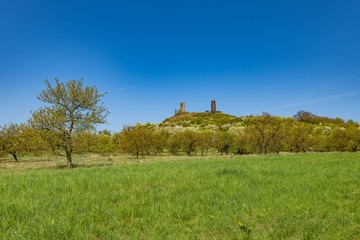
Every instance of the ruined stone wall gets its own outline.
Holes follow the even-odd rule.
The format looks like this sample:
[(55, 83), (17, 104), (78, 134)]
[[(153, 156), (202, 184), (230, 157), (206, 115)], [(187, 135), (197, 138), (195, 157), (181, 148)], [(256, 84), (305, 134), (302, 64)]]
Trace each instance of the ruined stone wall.
[(181, 102), (180, 104), (180, 108), (177, 112), (177, 114), (181, 114), (186, 112), (185, 107), (185, 102)]

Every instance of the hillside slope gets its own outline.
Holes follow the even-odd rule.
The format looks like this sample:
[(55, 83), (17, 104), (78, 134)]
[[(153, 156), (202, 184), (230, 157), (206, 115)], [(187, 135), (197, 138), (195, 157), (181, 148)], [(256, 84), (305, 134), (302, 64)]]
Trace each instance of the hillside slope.
[(233, 126), (238, 126), (242, 124), (243, 120), (242, 118), (219, 112), (213, 114), (209, 112), (190, 112), (176, 115), (166, 119), (158, 125), (161, 127), (176, 127), (174, 126), (183, 127), (190, 127), (202, 129), (210, 129), (229, 128)]

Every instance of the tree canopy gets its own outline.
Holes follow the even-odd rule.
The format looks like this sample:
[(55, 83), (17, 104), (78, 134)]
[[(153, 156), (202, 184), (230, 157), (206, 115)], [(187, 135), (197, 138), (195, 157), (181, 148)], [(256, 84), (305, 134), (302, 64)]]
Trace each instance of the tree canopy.
[(106, 116), (110, 113), (99, 100), (106, 94), (101, 94), (96, 87), (85, 87), (82, 80), (71, 80), (66, 83), (62, 83), (56, 78), (54, 86), (47, 80), (45, 81), (46, 87), (37, 97), (38, 99), (46, 104), (45, 106), (32, 113), (32, 118), (30, 121), (33, 127), (43, 132), (50, 132), (52, 137), (56, 139), (56, 145), (63, 149), (67, 158), (67, 167), (73, 167), (72, 154), (74, 146), (73, 141), (73, 136), (75, 132), (82, 132), (88, 130), (94, 130), (96, 125), (106, 123)]

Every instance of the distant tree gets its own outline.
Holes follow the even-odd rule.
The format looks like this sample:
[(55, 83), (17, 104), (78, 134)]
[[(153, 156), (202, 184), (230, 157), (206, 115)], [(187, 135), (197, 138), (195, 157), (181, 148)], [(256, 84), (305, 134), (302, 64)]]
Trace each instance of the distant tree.
[(170, 136), (168, 140), (167, 147), (170, 152), (175, 155), (177, 155), (182, 146), (182, 136), (181, 132), (177, 132)]
[(111, 131), (106, 129), (102, 130), (101, 130), (97, 133), (100, 135), (106, 135), (111, 136)]
[(288, 126), (287, 131), (286, 138), (285, 136), (286, 143), (287, 144), (290, 151), (301, 152), (305, 152), (309, 150), (312, 146), (314, 144), (313, 141), (313, 136), (312, 134), (314, 129), (313, 125), (307, 123), (301, 122), (292, 122), (292, 124)]
[(96, 87), (84, 87), (82, 80), (71, 80), (64, 84), (55, 78), (55, 85), (52, 86), (49, 81), (45, 80), (46, 88), (36, 97), (41, 101), (47, 104), (47, 105), (32, 113), (32, 118), (31, 122), (34, 127), (40, 131), (49, 132), (48, 137), (52, 138), (56, 145), (59, 145), (65, 153), (67, 160), (67, 167), (69, 168), (73, 167), (72, 156), (74, 146), (73, 139), (74, 133), (94, 129), (96, 124), (101, 124), (106, 122), (105, 118), (109, 113), (105, 107), (99, 103), (104, 94), (99, 93)]
[(172, 154), (177, 155), (180, 149), (184, 152), (189, 156), (197, 150), (199, 139), (199, 133), (195, 131), (190, 130), (187, 130), (183, 131), (177, 132), (169, 136), (167, 147), (168, 149)]
[(305, 122), (312, 123), (314, 118), (317, 118), (318, 116), (310, 112), (309, 112), (302, 110), (300, 111), (299, 111), (294, 115), (294, 119), (301, 122)]
[(337, 127), (333, 129), (329, 136), (329, 143), (331, 148), (336, 151), (345, 151), (349, 148), (350, 144), (350, 137), (347, 132), (345, 128), (341, 127)]
[(214, 135), (213, 141), (213, 145), (221, 155), (226, 154), (230, 153), (230, 149), (234, 142), (234, 134), (230, 133), (231, 132), (217, 131)]
[(54, 155), (60, 155), (62, 142), (61, 140), (57, 135), (57, 133), (44, 128), (39, 128), (38, 122), (37, 124), (34, 120), (35, 119), (31, 119), (30, 118), (29, 123), (35, 135), (38, 140), (36, 146), (37, 151), (41, 153), (45, 153), (49, 152)]
[(95, 142), (93, 151), (101, 155), (108, 155), (113, 152), (114, 152), (114, 147), (112, 139), (112, 136), (105, 134), (99, 134), (95, 135)]
[(155, 154), (159, 154), (166, 148), (168, 141), (169, 135), (166, 131), (162, 130), (154, 130), (152, 140), (152, 152)]
[(250, 140), (250, 138), (245, 131), (239, 131), (234, 134), (233, 151), (236, 154), (246, 154), (251, 153)]
[(28, 127), (24, 124), (22, 124), (10, 123), (0, 128), (0, 152), (2, 152), (2, 155), (7, 153), (8, 154), (12, 155), (12, 156), (17, 163), (18, 161), (18, 157), (23, 154), (29, 151), (30, 142), (31, 140), (28, 136), (26, 132)]
[(325, 152), (336, 151), (336, 148), (332, 141), (332, 133), (335, 127), (337, 126), (330, 126), (319, 123), (314, 129), (313, 136), (314, 134), (314, 149), (319, 152)]
[(196, 151), (197, 145), (198, 140), (196, 132), (188, 130), (179, 133), (181, 137), (181, 142), (182, 148), (186, 153), (189, 157), (190, 156), (192, 152)]
[(349, 150), (353, 152), (357, 152), (359, 150), (360, 142), (360, 128), (357, 126), (351, 123), (346, 129), (346, 133), (349, 138)]
[(81, 154), (88, 153), (92, 153), (96, 152), (97, 144), (97, 136), (91, 131), (78, 131), (73, 134), (73, 140), (72, 138), (73, 146), (73, 152), (76, 153)]
[(146, 126), (139, 124), (135, 126), (125, 126), (119, 134), (117, 138), (119, 148), (123, 151), (127, 153), (134, 154), (137, 159), (141, 156), (150, 154), (153, 145), (154, 130), (150, 129)]
[(206, 155), (211, 148), (212, 148), (213, 144), (214, 133), (213, 131), (206, 130), (202, 131), (196, 132), (197, 142), (197, 148), (201, 153), (201, 155)]
[(278, 117), (274, 117), (267, 113), (264, 113), (260, 116), (255, 116), (248, 120), (248, 125), (246, 128), (246, 132), (249, 137), (250, 135), (250, 143), (254, 145), (252, 146), (257, 149), (258, 153), (263, 154), (267, 154), (271, 151), (279, 152), (279, 150), (281, 141), (284, 136), (284, 131), (286, 124), (287, 124), (285, 120)]

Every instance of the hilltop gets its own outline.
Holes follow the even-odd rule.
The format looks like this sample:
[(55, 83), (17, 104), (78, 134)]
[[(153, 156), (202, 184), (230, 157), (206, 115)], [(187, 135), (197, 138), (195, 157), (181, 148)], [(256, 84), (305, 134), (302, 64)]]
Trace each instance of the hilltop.
[(217, 111), (216, 106), (216, 100), (211, 100), (210, 110), (205, 112), (187, 112), (185, 109), (185, 102), (180, 102), (180, 109), (175, 110), (175, 115), (166, 119), (161, 122), (158, 126), (166, 129), (175, 131), (183, 129), (183, 128), (195, 130), (205, 129), (218, 130), (228, 130), (232, 127), (238, 127), (242, 126), (243, 118), (223, 113), (221, 111)]
[(229, 129), (230, 127), (241, 126), (243, 121), (243, 117), (238, 117), (220, 112), (213, 113), (209, 112), (187, 112), (175, 115), (171, 117), (166, 119), (158, 125), (161, 127), (176, 127), (190, 128), (188, 127), (199, 129), (225, 129), (223, 128)]

